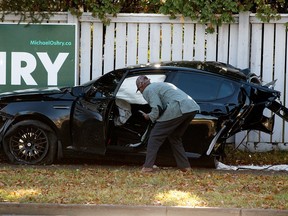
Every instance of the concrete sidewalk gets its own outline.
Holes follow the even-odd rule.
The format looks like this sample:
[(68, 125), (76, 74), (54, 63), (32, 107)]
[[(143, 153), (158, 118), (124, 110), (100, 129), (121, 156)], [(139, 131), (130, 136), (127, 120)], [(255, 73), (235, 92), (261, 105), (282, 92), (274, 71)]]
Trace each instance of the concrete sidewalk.
[(0, 216), (17, 215), (27, 216), (30, 215), (38, 215), (45, 216), (50, 215), (69, 216), (67, 215), (76, 216), (107, 216), (135, 216), (192, 216), (190, 215), (197, 216), (288, 216), (288, 210), (281, 210), (259, 209), (250, 209), (234, 208), (230, 209), (216, 208), (189, 208), (185, 207), (143, 206), (132, 206), (110, 205), (83, 205), (71, 204), (67, 205), (61, 204), (28, 204), (6, 203), (0, 203)]

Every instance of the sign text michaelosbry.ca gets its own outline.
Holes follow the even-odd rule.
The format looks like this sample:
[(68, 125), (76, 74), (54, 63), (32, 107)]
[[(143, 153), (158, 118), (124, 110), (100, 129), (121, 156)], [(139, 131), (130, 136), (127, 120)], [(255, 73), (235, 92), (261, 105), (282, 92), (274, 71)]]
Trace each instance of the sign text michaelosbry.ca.
[(0, 24), (0, 92), (39, 87), (64, 86), (68, 86), (75, 85), (76, 76), (75, 51), (76, 48), (75, 43), (75, 25), (49, 24), (38, 25), (6, 24)]

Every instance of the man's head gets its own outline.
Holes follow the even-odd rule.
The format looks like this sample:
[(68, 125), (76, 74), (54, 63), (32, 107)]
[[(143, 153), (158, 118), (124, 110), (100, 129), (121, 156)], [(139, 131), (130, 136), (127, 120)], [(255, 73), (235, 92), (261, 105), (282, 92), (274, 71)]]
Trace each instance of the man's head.
[(146, 87), (147, 86), (150, 84), (150, 80), (147, 76), (143, 75), (140, 75), (137, 79), (136, 81), (137, 91), (135, 92), (140, 91), (142, 93)]

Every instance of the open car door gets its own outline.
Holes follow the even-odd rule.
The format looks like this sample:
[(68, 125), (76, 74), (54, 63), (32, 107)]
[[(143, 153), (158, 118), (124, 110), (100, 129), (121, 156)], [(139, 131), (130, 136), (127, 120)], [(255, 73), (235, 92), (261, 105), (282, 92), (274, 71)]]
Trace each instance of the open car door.
[(108, 73), (102, 76), (93, 83), (90, 83), (90, 86), (86, 87), (86, 92), (79, 96), (74, 105), (74, 109), (72, 115), (72, 128), (73, 148), (76, 148), (77, 150), (104, 155), (106, 151), (107, 135), (108, 125), (108, 120), (111, 107), (114, 103), (115, 99), (115, 92), (122, 78), (125, 73), (125, 70), (118, 70)]
[(77, 148), (77, 149), (82, 151), (104, 155), (106, 151), (106, 130), (105, 132), (106, 124), (106, 113), (109, 112), (110, 106), (114, 98), (110, 98), (102, 97), (104, 98), (90, 97), (80, 97), (75, 104), (73, 116), (73, 125), (72, 129), (73, 143), (73, 147)]

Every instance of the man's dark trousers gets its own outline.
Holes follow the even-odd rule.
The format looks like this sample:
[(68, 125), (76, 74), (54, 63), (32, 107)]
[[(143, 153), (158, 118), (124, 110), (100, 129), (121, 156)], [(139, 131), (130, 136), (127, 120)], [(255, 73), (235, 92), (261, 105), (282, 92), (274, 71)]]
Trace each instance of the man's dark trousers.
[(147, 153), (145, 162), (143, 166), (151, 168), (154, 164), (156, 160), (157, 154), (159, 149), (166, 139), (168, 139), (171, 145), (171, 148), (178, 167), (181, 168), (187, 168), (191, 166), (186, 155), (182, 142), (182, 137), (190, 123), (195, 116), (197, 112), (192, 112), (190, 113), (185, 113), (180, 117), (170, 120), (156, 123), (151, 131), (148, 142), (147, 149)]

